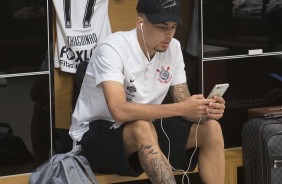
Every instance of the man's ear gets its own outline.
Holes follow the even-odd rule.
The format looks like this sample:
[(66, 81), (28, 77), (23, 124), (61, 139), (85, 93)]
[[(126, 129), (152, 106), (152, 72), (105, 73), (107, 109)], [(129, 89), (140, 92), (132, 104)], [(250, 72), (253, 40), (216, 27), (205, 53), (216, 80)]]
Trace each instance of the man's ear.
[(143, 22), (144, 22), (143, 18), (139, 17), (137, 17), (136, 25), (137, 29), (142, 30), (143, 26)]

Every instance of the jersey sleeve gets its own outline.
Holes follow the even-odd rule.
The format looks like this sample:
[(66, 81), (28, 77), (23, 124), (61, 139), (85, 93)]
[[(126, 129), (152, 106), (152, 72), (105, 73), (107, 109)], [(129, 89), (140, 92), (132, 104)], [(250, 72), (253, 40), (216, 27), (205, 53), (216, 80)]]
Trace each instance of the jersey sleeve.
[(94, 72), (94, 76), (96, 80), (96, 85), (99, 85), (101, 82), (106, 81), (115, 81), (119, 82), (123, 84), (124, 78), (124, 76), (122, 72), (123, 70), (123, 66), (121, 58), (117, 52), (111, 45), (105, 43), (101, 45), (100, 45), (97, 51), (96, 56), (91, 64), (93, 65)]
[(181, 49), (180, 43), (177, 41), (176, 40), (174, 47), (174, 54), (173, 61), (176, 63), (175, 70), (171, 85), (172, 86), (179, 84), (186, 83), (187, 81), (185, 69), (185, 63), (184, 65), (183, 55)]

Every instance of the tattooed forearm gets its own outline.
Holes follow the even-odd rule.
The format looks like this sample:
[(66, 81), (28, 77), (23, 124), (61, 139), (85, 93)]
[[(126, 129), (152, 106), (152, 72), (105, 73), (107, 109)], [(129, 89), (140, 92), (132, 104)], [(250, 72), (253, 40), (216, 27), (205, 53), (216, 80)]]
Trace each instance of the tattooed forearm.
[(185, 83), (177, 85), (171, 87), (171, 94), (174, 100), (174, 102), (181, 102), (188, 98), (190, 95), (187, 84)]
[(161, 152), (156, 151), (152, 145), (142, 145), (138, 152), (141, 165), (144, 170), (153, 184), (176, 184), (173, 174), (167, 159), (165, 157)]

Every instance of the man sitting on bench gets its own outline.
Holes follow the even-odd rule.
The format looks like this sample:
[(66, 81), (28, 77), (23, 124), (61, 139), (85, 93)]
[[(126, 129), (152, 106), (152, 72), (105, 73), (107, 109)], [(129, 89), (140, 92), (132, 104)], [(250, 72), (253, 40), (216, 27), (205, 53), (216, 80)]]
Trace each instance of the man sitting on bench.
[[(154, 184), (176, 183), (173, 173), (173, 169), (184, 170), (193, 170), (198, 162), (200, 175), (203, 183), (214, 184), (224, 184), (225, 169), (224, 144), (220, 125), (216, 120), (223, 116), (225, 105), (224, 98), (217, 96), (206, 100), (202, 94), (190, 95), (186, 81), (185, 68), (180, 43), (173, 38), (177, 27), (182, 21), (180, 15), (180, 0), (139, 0), (137, 6), (138, 16), (136, 22), (137, 28), (127, 32), (118, 32), (109, 36), (98, 47), (94, 56), (89, 63), (72, 119), (72, 124), (70, 130), (70, 135), (81, 144), (82, 150), (81, 154), (87, 158), (94, 172), (112, 173), (130, 176), (137, 176), (144, 172)], [(169, 90), (174, 100), (172, 104), (161, 104)]]

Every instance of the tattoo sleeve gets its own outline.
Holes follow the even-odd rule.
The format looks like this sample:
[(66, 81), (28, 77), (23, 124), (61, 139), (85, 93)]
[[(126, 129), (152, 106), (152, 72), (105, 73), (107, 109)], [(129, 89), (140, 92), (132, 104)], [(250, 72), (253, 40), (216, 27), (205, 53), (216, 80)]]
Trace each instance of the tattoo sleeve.
[(146, 173), (153, 184), (176, 184), (172, 170), (168, 161), (163, 154), (157, 151), (156, 150), (152, 145), (143, 145), (138, 152), (140, 163), (142, 167)]
[(181, 83), (183, 84), (176, 85), (171, 87), (170, 90), (171, 94), (173, 98), (174, 102), (181, 102), (188, 98), (190, 95), (187, 84), (185, 83)]

